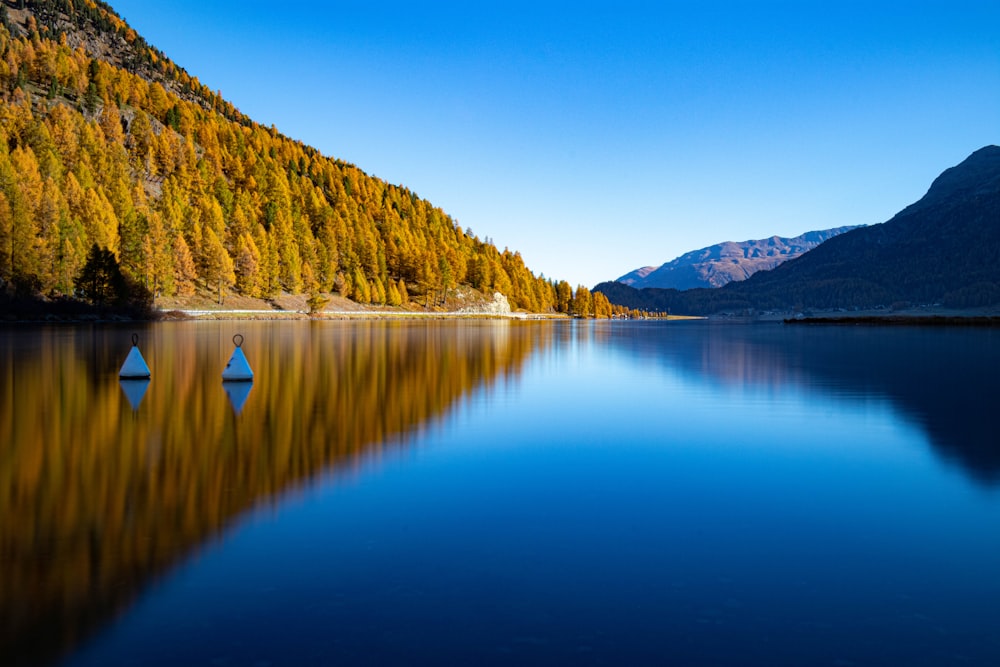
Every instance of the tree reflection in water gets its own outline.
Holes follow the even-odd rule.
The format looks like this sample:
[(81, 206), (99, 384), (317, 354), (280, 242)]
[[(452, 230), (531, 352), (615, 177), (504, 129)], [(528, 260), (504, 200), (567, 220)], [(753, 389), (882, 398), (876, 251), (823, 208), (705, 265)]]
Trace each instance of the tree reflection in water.
[[(404, 446), (408, 436), (444, 415), (474, 391), (487, 391), (500, 376), (516, 376), (531, 352), (551, 340), (551, 324), (486, 321), (463, 323), (368, 322), (174, 323), (156, 325), (143, 332), (143, 348), (153, 379), (134, 409), (116, 374), (131, 332), (114, 328), (70, 328), (0, 331), (2, 405), (0, 414), (0, 653), (15, 664), (39, 663), (63, 653), (126, 606), (145, 585), (223, 530), (245, 510), (271, 500), (333, 467), (351, 466), (362, 457), (379, 456), (388, 446)], [(257, 376), (241, 412), (234, 410), (219, 376), (237, 330), (246, 336), (245, 351)]]

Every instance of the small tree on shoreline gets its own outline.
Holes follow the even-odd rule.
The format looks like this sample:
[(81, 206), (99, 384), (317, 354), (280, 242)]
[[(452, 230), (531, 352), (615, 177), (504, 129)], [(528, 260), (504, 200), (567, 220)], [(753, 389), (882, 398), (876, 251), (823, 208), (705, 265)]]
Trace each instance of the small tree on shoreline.
[(128, 299), (128, 288), (126, 280), (120, 269), (118, 261), (110, 250), (102, 248), (96, 243), (91, 247), (84, 265), (76, 281), (77, 290), (84, 299), (97, 306), (102, 306)]

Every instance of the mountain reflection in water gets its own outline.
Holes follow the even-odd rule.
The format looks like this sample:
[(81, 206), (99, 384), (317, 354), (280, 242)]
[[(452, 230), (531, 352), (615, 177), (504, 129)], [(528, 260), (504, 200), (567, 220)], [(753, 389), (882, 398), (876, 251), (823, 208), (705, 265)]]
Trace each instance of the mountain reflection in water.
[(955, 463), (974, 481), (991, 487), (1000, 483), (1000, 449), (994, 412), (1000, 391), (1000, 332), (991, 329), (930, 327), (790, 326), (779, 324), (740, 325), (694, 323), (675, 325), (666, 337), (662, 328), (633, 326), (612, 337), (616, 345), (634, 354), (686, 372), (701, 379), (713, 378), (720, 383), (743, 386), (799, 386), (808, 392), (822, 392), (852, 400), (869, 400), (874, 396), (884, 397), (925, 433), (939, 456)]
[[(0, 392), (0, 653), (6, 664), (34, 664), (64, 653), (130, 603), (144, 586), (220, 532), (249, 508), (277, 497), (327, 470), (383, 454), (388, 446), (445, 414), (473, 392), (489, 389), (500, 377), (516, 375), (532, 350), (548, 343), (550, 327), (491, 321), (464, 324), (392, 323), (171, 323), (149, 327), (140, 334), (140, 346), (153, 375), (142, 397), (121, 388), (116, 371), (129, 347), (131, 330), (116, 328), (65, 328), (0, 331)], [(244, 348), (257, 377), (239, 412), (220, 381), (237, 330), (247, 338)]]

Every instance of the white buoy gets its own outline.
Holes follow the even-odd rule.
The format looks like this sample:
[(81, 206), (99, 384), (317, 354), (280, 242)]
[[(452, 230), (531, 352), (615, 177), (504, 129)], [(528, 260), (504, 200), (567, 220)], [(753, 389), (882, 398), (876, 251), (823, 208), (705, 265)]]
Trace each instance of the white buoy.
[(120, 370), (119, 376), (123, 379), (147, 379), (151, 377), (150, 370), (140, 352), (138, 348), (138, 334), (133, 334), (132, 339), (133, 345), (128, 354)]
[(236, 346), (222, 374), (223, 381), (253, 381), (253, 373), (241, 348), (244, 339), (241, 334), (236, 334), (233, 338), (234, 345)]

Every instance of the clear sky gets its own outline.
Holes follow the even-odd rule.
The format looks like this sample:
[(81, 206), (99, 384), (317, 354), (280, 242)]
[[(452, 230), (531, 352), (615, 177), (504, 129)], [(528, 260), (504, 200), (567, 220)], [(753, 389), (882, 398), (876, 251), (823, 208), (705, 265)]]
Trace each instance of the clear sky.
[(589, 286), (707, 245), (886, 220), (924, 194), (934, 177), (984, 145), (1000, 143), (1000, 1), (800, 1), (530, 2), (410, 2), (207, 0), (111, 0), (112, 6), (151, 43), (255, 120), (432, 201), (480, 237), (520, 252), (534, 273)]

